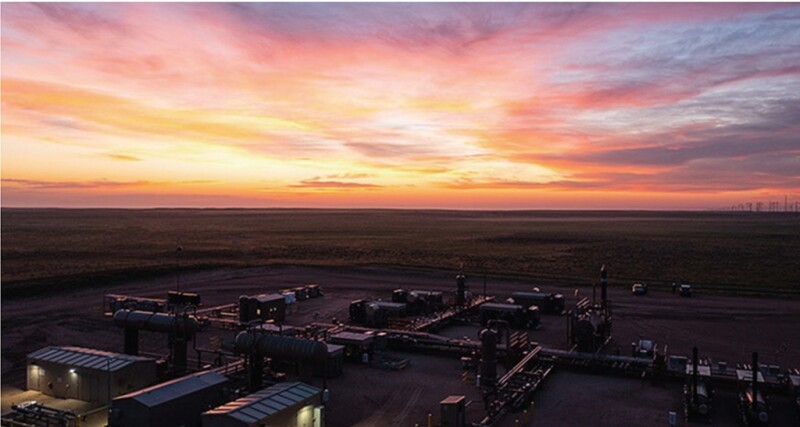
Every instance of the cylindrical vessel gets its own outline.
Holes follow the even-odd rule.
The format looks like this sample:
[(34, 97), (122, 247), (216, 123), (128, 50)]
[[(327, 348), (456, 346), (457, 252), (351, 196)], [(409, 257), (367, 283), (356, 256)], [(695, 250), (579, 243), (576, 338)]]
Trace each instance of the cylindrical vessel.
[(151, 331), (165, 333), (175, 333), (194, 334), (199, 328), (199, 324), (197, 320), (194, 316), (178, 316), (166, 313), (158, 313), (130, 310), (123, 310), (116, 311), (113, 317), (113, 321), (115, 325), (121, 328)]
[(242, 331), (235, 337), (235, 348), (237, 353), (247, 353), (253, 349), (259, 355), (283, 359), (296, 360), (307, 360), (320, 362), (324, 361), (327, 356), (327, 347), (324, 342), (285, 336), (255, 334), (251, 332)]
[(497, 332), (495, 330), (487, 328), (482, 330), (480, 333), (481, 345), (481, 354), (480, 373), (483, 384), (487, 385), (491, 385), (495, 383), (497, 374), (497, 364), (496, 349), (498, 338)]

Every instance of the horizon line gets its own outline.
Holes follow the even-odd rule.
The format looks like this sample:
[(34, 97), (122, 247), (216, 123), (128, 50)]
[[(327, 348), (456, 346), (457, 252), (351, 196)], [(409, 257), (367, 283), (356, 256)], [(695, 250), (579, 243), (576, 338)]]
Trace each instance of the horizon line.
[(645, 208), (501, 208), (483, 209), (479, 208), (433, 207), (298, 207), (288, 206), (266, 207), (251, 207), (237, 206), (217, 207), (207, 206), (203, 207), (191, 206), (182, 207), (178, 206), (128, 207), (105, 206), (69, 207), (49, 206), (0, 206), (1, 210), (127, 210), (131, 211), (158, 210), (302, 210), (335, 211), (349, 210), (356, 211), (448, 211), (471, 212), (611, 212), (652, 212), (667, 213), (672, 212), (676, 213), (687, 212), (726, 212), (749, 213), (798, 213), (791, 211), (736, 211), (729, 208), (691, 208), (669, 209)]

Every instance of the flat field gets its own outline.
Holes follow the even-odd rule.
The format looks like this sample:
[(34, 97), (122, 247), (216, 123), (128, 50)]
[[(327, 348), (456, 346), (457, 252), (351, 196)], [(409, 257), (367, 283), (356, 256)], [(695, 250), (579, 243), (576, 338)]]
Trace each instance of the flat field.
[[(629, 286), (632, 281), (646, 281), (659, 288), (674, 281), (692, 283), (708, 292), (791, 296), (800, 294), (800, 214), (713, 212), (642, 212), (518, 211), (504, 212), (397, 210), (313, 210), (291, 209), (251, 210), (120, 210), (2, 209), (2, 285), (4, 297), (32, 296), (47, 291), (64, 291), (174, 273), (177, 265), (183, 271), (228, 267), (251, 267), (273, 265), (339, 266), (383, 266), (424, 270), (457, 270), (463, 262), (464, 269), (475, 274), (529, 279), (548, 285), (575, 285), (595, 281), (600, 264), (608, 264), (611, 284)], [(183, 248), (176, 263), (176, 242)]]
[[(45, 292), (68, 291), (175, 273), (176, 265), (184, 272), (229, 267), (252, 267), (274, 265), (337, 266), (383, 266), (420, 270), (457, 270), (461, 264), (473, 274), (525, 279), (548, 285), (588, 284), (597, 279), (599, 265), (608, 264), (611, 286), (629, 286), (634, 281), (645, 281), (656, 287), (667, 287), (672, 281), (692, 283), (705, 292), (793, 297), (800, 295), (800, 215), (789, 213), (679, 212), (450, 211), (402, 210), (313, 210), (291, 209), (249, 210), (111, 210), (2, 209), (2, 289), (4, 298), (32, 296)], [(176, 263), (176, 241), (184, 248)]]

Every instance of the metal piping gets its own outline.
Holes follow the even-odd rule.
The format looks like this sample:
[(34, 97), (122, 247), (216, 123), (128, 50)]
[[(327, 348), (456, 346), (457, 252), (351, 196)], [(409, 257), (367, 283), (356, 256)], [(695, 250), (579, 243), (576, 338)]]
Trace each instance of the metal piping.
[(601, 307), (605, 308), (607, 304), (607, 275), (605, 263), (601, 268), (601, 277), (600, 281), (601, 287)]
[(692, 352), (693, 369), (692, 376), (692, 398), (695, 405), (698, 403), (698, 348), (694, 345)]
[(752, 393), (752, 403), (751, 403), (753, 411), (757, 411), (758, 393), (758, 353), (753, 351), (752, 356), (752, 387), (751, 385)]

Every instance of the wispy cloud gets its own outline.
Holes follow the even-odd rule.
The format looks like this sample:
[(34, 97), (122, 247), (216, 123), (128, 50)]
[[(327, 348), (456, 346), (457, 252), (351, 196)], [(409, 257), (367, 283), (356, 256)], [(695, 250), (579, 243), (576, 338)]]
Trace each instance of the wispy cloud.
[(360, 182), (344, 181), (330, 180), (318, 177), (315, 177), (310, 179), (304, 180), (296, 184), (289, 185), (290, 188), (322, 189), (374, 189), (379, 188), (382, 186), (373, 184)]
[(111, 189), (131, 187), (142, 187), (156, 184), (148, 181), (134, 181), (122, 182), (102, 180), (92, 181), (48, 181), (21, 179), (3, 178), (1, 182), (5, 185), (10, 185), (16, 187), (20, 187), (28, 189), (39, 190), (67, 189), (71, 190), (80, 189)]
[(571, 189), (587, 189), (598, 188), (607, 186), (607, 182), (597, 181), (579, 181), (565, 180), (540, 182), (532, 181), (482, 180), (478, 181), (466, 178), (457, 180), (440, 184), (447, 188), (462, 190), (489, 189), (512, 189), (519, 190), (542, 189), (560, 190)]
[(136, 188), (155, 187), (169, 185), (196, 185), (211, 184), (214, 182), (206, 180), (184, 181), (165, 182), (141, 180), (135, 181), (115, 181), (102, 179), (90, 181), (49, 181), (25, 179), (3, 178), (1, 183), (5, 186), (10, 186), (16, 188), (22, 188), (30, 190), (72, 190), (95, 189), (106, 189), (113, 190), (117, 189)]
[(107, 157), (115, 160), (126, 161), (141, 161), (142, 159), (138, 157), (125, 154), (111, 153), (106, 155)]

